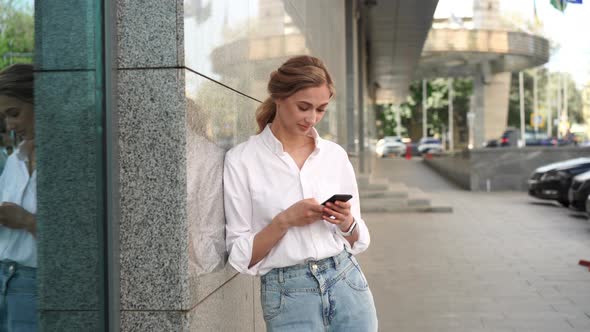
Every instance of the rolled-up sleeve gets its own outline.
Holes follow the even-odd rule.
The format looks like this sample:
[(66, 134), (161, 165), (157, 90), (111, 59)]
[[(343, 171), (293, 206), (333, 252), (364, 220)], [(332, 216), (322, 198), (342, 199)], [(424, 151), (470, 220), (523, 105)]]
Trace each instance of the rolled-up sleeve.
[(226, 219), (226, 247), (229, 254), (228, 261), (238, 272), (251, 275), (257, 275), (262, 260), (252, 267), (248, 268), (251, 260), (254, 238), (256, 234), (252, 228), (252, 207), (251, 196), (247, 180), (247, 175), (244, 167), (239, 162), (239, 160), (232, 158), (231, 153), (227, 153), (225, 159), (223, 180), (224, 178), (224, 204)]
[(349, 160), (346, 163), (345, 179), (342, 180), (346, 187), (344, 192), (351, 192), (353, 196), (351, 200), (351, 212), (357, 223), (357, 227), (359, 236), (356, 242), (354, 242), (352, 248), (348, 241), (344, 241), (347, 251), (354, 255), (358, 254), (366, 250), (370, 243), (370, 236), (368, 228), (365, 222), (361, 217), (360, 201), (358, 187), (353, 167)]

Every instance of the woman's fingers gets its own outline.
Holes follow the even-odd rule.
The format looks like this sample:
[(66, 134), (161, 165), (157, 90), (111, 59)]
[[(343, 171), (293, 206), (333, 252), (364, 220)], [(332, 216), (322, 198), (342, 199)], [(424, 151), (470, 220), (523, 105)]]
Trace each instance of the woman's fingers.
[(350, 204), (348, 203), (342, 202), (336, 202), (339, 203), (343, 204), (341, 205), (337, 205), (332, 203), (328, 203), (327, 206), (328, 208), (341, 214), (346, 215), (350, 214)]
[[(324, 209), (324, 214), (331, 220), (339, 220), (341, 221), (346, 219), (346, 215), (343, 213), (337, 211), (327, 207), (325, 208)], [(335, 218), (330, 218), (333, 217)]]

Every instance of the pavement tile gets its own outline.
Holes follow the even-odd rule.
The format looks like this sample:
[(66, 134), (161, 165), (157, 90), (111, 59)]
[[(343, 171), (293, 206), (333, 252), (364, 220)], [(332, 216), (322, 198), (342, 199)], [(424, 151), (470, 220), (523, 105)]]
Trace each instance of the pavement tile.
[[(362, 214), (371, 232), (372, 241), (369, 250), (358, 257), (370, 284), (377, 307), (381, 331), (425, 332), (430, 331), (454, 331), (534, 332), (590, 331), (590, 272), (576, 264), (582, 258), (590, 259), (590, 222), (570, 217), (567, 210), (551, 204), (537, 204), (524, 193), (514, 192), (492, 193), (478, 193), (462, 191), (436, 179), (418, 164), (404, 164), (401, 174), (397, 162), (387, 167), (377, 164), (377, 170), (394, 181), (404, 177), (409, 178), (408, 186), (416, 186), (435, 197), (439, 196), (454, 208), (453, 214), (424, 214), (416, 213), (394, 214), (378, 213)], [(422, 178), (412, 183), (416, 177)]]

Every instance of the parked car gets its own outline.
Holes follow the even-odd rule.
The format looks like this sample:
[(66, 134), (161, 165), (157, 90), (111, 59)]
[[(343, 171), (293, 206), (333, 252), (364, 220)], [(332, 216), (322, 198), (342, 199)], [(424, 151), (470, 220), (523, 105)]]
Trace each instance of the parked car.
[(495, 148), (500, 146), (500, 144), (499, 140), (495, 139), (490, 139), (483, 143), (483, 147), (486, 148)]
[(430, 138), (421, 138), (418, 144), (418, 151), (420, 154), (424, 154), (429, 153), (439, 154), (443, 152), (443, 147), (441, 142), (439, 139), (428, 137)]
[(406, 144), (402, 142), (401, 138), (397, 136), (387, 136), (377, 142), (376, 147), (376, 152), (379, 157), (384, 158), (390, 156), (398, 156), (404, 154), (406, 151)]
[(529, 180), (529, 194), (537, 198), (552, 200), (556, 200), (562, 205), (567, 207), (569, 203), (568, 193), (573, 177), (590, 170), (590, 158), (578, 158), (559, 163), (551, 164), (537, 169), (533, 174)]
[(573, 178), (568, 194), (568, 199), (571, 208), (580, 211), (586, 211), (586, 201), (590, 193), (590, 171), (583, 173), (578, 175)]
[[(548, 136), (546, 132), (525, 131), (525, 138), (526, 146), (546, 146), (565, 145), (564, 140), (560, 141), (552, 137)], [(518, 146), (518, 141), (520, 140), (521, 134), (520, 130), (515, 128), (509, 128), (505, 130), (500, 139), (500, 145), (504, 147), (511, 146)]]
[(500, 138), (500, 146), (504, 147), (513, 146), (518, 146), (518, 140), (520, 135), (518, 130), (515, 128), (507, 128), (504, 132)]

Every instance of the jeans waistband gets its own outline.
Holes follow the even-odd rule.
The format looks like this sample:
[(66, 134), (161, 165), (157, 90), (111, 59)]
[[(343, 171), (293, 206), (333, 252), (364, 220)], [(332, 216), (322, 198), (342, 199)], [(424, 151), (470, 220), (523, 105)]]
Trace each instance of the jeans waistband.
[(28, 275), (32, 276), (36, 275), (37, 268), (35, 268), (23, 265), (13, 261), (7, 260), (4, 260), (0, 261), (0, 273), (6, 274), (7, 273), (13, 273), (18, 271), (21, 275)]
[(304, 263), (280, 268), (275, 268), (270, 271), (261, 277), (262, 281), (271, 280), (279, 278), (279, 280), (282, 276), (292, 274), (297, 274), (302, 272), (311, 271), (315, 270), (320, 271), (324, 270), (330, 267), (338, 268), (342, 262), (348, 260), (351, 254), (344, 250), (337, 255), (319, 260), (309, 260)]

